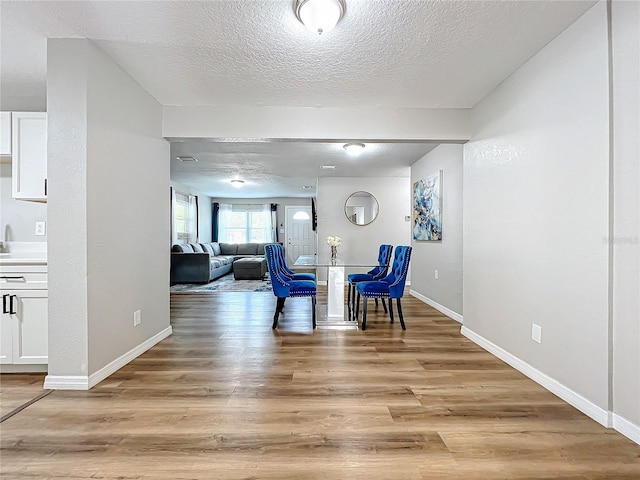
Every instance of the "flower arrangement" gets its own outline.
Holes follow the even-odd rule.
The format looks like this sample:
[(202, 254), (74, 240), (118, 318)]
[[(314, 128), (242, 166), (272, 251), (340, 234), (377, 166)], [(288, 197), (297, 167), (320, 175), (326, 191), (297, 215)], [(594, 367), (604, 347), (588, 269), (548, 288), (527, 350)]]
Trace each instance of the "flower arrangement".
[(337, 258), (337, 247), (341, 245), (342, 241), (340, 237), (336, 236), (328, 236), (326, 242), (327, 240), (327, 244), (331, 247), (331, 259), (334, 260)]
[(342, 241), (340, 237), (336, 236), (328, 236), (326, 240), (328, 245), (332, 247), (336, 247), (341, 245)]

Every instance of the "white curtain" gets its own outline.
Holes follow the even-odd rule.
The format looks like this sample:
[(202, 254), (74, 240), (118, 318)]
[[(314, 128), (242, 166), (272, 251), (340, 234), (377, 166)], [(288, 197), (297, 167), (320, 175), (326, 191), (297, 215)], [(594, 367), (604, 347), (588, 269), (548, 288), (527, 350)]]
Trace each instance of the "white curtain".
[(176, 193), (174, 189), (170, 187), (171, 193), (171, 241), (172, 245), (179, 243), (177, 229), (175, 213), (176, 209)]
[(229, 242), (228, 234), (229, 228), (231, 225), (231, 221), (232, 205), (228, 204), (219, 204), (218, 219), (218, 233), (219, 237), (218, 241), (226, 243)]
[(271, 207), (271, 204), (268, 203), (263, 205), (262, 212), (264, 219), (264, 230), (263, 234), (264, 236), (265, 242), (274, 242), (275, 240), (273, 226)]
[(197, 197), (193, 195), (189, 195), (188, 204), (188, 219), (189, 239), (190, 243), (198, 242), (198, 218)]

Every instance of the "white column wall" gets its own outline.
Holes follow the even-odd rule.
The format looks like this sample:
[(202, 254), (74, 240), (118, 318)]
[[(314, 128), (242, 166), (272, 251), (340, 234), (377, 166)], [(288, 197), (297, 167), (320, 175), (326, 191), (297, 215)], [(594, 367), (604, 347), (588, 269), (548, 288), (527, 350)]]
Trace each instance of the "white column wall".
[[(169, 145), (161, 136), (161, 106), (104, 53), (88, 40), (61, 40), (48, 41), (49, 187), (49, 374), (46, 385), (56, 388), (89, 388), (92, 378), (103, 377), (152, 345), (159, 336), (170, 333), (169, 310)], [(142, 325), (133, 327), (133, 313), (136, 309), (142, 311)]]
[(87, 192), (87, 71), (88, 41), (49, 40), (47, 51), (47, 67), (48, 157), (47, 162), (48, 194), (48, 264), (49, 376), (64, 377), (88, 376), (88, 295)]
[[(170, 157), (169, 144), (161, 135), (162, 106), (102, 51), (90, 42), (88, 59), (89, 65), (87, 115), (88, 134), (87, 171), (87, 212), (89, 287), (89, 373), (94, 373), (122, 355), (169, 327), (170, 223), (166, 220), (170, 217), (169, 186)], [(136, 310), (141, 310), (142, 325), (133, 327), (133, 315)]]

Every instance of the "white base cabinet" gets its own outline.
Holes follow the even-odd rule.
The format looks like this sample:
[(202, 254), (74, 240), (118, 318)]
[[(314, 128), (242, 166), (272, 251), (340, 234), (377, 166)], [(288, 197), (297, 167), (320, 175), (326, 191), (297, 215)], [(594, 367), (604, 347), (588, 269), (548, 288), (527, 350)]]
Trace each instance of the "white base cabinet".
[(2, 305), (2, 314), (0, 318), (0, 363), (17, 365), (32, 364), (46, 364), (48, 360), (48, 292), (46, 280), (46, 266), (31, 266), (22, 266), (0, 267), (0, 294)]

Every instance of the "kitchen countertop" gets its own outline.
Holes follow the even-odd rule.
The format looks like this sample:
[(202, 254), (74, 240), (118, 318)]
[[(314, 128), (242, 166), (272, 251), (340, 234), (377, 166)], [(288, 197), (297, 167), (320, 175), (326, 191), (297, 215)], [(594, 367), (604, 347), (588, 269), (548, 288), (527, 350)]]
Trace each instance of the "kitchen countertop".
[(11, 253), (0, 253), (0, 266), (20, 264), (34, 265), (39, 264), (47, 264), (47, 256), (46, 252), (13, 252)]

